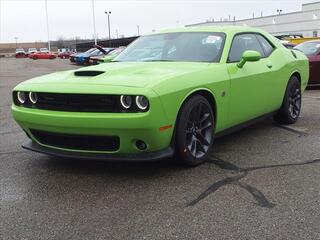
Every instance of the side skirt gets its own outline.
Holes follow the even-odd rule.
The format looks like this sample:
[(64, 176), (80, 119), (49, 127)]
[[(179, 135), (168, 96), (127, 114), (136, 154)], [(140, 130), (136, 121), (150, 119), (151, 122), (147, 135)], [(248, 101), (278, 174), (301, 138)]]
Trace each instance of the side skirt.
[(227, 129), (224, 130), (215, 134), (215, 138), (219, 138), (227, 135), (238, 131), (249, 126), (261, 121), (269, 118), (273, 116), (278, 112), (276, 111), (272, 111), (274, 112), (268, 113), (263, 115), (245, 122)]

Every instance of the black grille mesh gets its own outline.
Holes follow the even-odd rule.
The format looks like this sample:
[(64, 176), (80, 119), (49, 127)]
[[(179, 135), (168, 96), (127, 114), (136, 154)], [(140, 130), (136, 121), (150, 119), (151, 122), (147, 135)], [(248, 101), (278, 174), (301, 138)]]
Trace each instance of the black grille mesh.
[(68, 94), (46, 93), (38, 93), (38, 101), (35, 107), (39, 109), (52, 110), (62, 111), (79, 112), (120, 112), (121, 108), (119, 101), (119, 96), (113, 95), (84, 94)]
[(45, 145), (57, 147), (61, 148), (78, 150), (99, 151), (117, 151), (120, 145), (120, 141), (119, 137), (115, 136), (101, 136), (81, 135), (65, 134), (49, 132), (31, 129), (31, 133), (36, 139), (36, 140)]

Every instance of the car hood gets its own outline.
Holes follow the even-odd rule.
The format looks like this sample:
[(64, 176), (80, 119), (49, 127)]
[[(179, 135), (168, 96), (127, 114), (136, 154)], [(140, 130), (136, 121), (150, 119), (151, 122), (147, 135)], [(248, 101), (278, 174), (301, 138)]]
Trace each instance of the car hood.
[(92, 85), (117, 86), (136, 87), (140, 88), (147, 87), (151, 88), (160, 82), (179, 76), (193, 72), (200, 71), (208, 66), (210, 63), (199, 63), (165, 62), (136, 62), (138, 63), (130, 62), (113, 62), (95, 66), (82, 68), (76, 70), (60, 72), (50, 74), (35, 78), (24, 82), (23, 85), (32, 84), (45, 84), (49, 90), (54, 85), (58, 85), (60, 86), (64, 84), (71, 85), (69, 84), (78, 85)]

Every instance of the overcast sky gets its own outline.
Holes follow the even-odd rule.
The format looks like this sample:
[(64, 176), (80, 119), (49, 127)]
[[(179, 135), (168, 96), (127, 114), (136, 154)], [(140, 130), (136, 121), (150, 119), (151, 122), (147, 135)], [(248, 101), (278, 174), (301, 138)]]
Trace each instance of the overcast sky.
[[(159, 0), (126, 0), (128, 1), (120, 0), (115, 1), (105, 0), (94, 0), (95, 4), (96, 25), (98, 37), (104, 39), (107, 35), (107, 18), (104, 12), (106, 10), (112, 11), (111, 16), (111, 36), (116, 37), (116, 28), (120, 35), (131, 36), (137, 34), (137, 25), (140, 25), (140, 33), (145, 33), (164, 28), (170, 28), (205, 21), (213, 18), (217, 20), (221, 18), (228, 18), (229, 15), (234, 16), (238, 19), (252, 17), (253, 12), (259, 17), (262, 11), (264, 15), (276, 14), (276, 9), (283, 9), (283, 13), (301, 10), (301, 5), (304, 3), (316, 2), (313, 0), (248, 0), (244, 1), (238, 0), (226, 0), (222, 1), (210, 0), (173, 0), (169, 1)], [(0, 42), (14, 42), (16, 36), (20, 42), (47, 40), (47, 36), (45, 10), (45, 0), (0, 0)], [(66, 38), (83, 37), (93, 37), (92, 0), (48, 0), (48, 12), (49, 18), (50, 40), (56, 40), (60, 35)]]

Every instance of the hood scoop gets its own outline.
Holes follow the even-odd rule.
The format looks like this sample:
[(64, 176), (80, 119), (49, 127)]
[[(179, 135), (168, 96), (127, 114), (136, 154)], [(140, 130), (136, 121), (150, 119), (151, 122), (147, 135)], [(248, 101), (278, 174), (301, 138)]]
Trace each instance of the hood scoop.
[(83, 71), (78, 71), (74, 72), (74, 75), (77, 76), (92, 77), (97, 76), (106, 72), (102, 71), (98, 71), (90, 70), (81, 70)]

